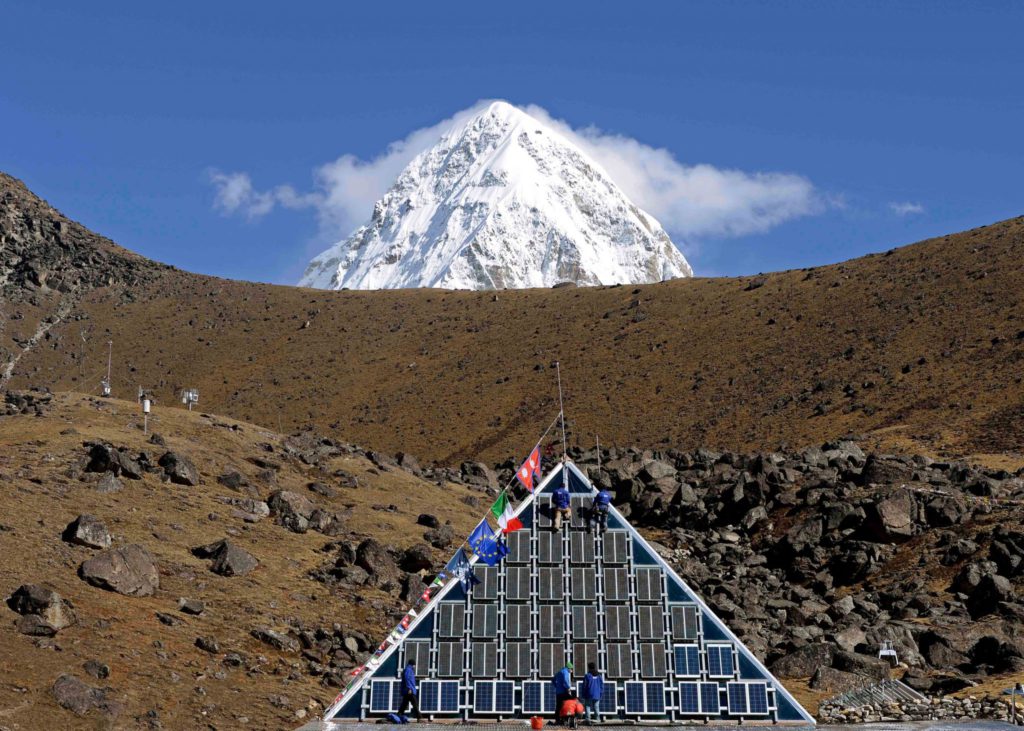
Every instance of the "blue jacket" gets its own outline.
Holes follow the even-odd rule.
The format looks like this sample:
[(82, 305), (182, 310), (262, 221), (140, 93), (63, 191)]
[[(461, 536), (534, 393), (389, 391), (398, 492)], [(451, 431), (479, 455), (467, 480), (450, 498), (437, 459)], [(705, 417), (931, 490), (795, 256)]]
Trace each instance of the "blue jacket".
[(594, 674), (588, 672), (583, 679), (582, 688), (582, 698), (585, 700), (600, 700), (602, 696), (604, 680), (600, 673)]
[(417, 684), (415, 670), (412, 665), (406, 665), (403, 671), (402, 680), (402, 689), (405, 694), (417, 695)]
[(554, 503), (556, 508), (565, 509), (570, 507), (570, 496), (568, 490), (563, 487), (560, 487), (553, 492)]
[(594, 506), (605, 510), (612, 502), (612, 494), (606, 490), (600, 490), (594, 500)]
[(556, 692), (560, 694), (568, 692), (571, 687), (571, 682), (569, 669), (564, 667), (552, 677), (552, 683)]

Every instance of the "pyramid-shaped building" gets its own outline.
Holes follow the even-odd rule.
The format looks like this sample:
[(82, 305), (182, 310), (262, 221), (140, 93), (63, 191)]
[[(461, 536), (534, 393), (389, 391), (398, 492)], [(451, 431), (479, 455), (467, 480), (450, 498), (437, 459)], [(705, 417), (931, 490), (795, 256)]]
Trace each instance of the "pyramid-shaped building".
[[(815, 721), (614, 507), (605, 532), (587, 530), (586, 515), (596, 490), (576, 465), (566, 461), (553, 470), (517, 510), (524, 528), (508, 535), (509, 555), (497, 566), (473, 565), (480, 583), (467, 593), (457, 579), (446, 584), (418, 614), (398, 643), (388, 647), (376, 666), (351, 686), (328, 710), (323, 720), (372, 720), (398, 710), (401, 697), (400, 675), (407, 660), (415, 657), (422, 715), (439, 720), (496, 720), (554, 714), (555, 694), (550, 678), (569, 660), (574, 664), (577, 689), (589, 662), (595, 662), (606, 678), (600, 708), (603, 721), (746, 722), (811, 724)], [(563, 482), (572, 494), (572, 520), (555, 533), (552, 523), (551, 494)]]

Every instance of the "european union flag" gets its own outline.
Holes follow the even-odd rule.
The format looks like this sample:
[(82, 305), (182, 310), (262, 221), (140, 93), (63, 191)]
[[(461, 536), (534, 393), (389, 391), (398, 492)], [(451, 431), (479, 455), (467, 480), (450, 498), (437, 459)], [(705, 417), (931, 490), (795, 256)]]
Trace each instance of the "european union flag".
[(500, 534), (496, 534), (492, 532), (490, 536), (482, 540), (477, 546), (476, 553), (480, 560), (489, 566), (496, 566), (509, 552), (507, 547), (504, 542), (500, 539)]
[(479, 545), (485, 540), (493, 537), (493, 530), (484, 518), (472, 532), (467, 541), (474, 553), (479, 553)]
[(481, 582), (474, 574), (467, 555), (464, 549), (460, 548), (446, 566), (445, 570), (455, 577), (458, 578), (463, 588), (467, 593), (472, 590), (473, 586)]

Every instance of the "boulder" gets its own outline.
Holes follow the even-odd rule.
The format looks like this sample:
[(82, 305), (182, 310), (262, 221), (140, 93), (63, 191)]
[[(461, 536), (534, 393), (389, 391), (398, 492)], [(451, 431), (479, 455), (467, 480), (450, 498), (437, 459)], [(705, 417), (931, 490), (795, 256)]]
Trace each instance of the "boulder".
[(367, 538), (357, 546), (355, 561), (356, 565), (365, 570), (373, 580), (379, 580), (393, 578), (398, 574), (398, 567), (394, 560), (385, 547), (374, 539)]
[(335, 497), (337, 493), (335, 489), (322, 482), (310, 482), (306, 487), (312, 492), (323, 497), (330, 498)]
[(239, 491), (244, 487), (249, 485), (248, 479), (243, 475), (237, 471), (229, 471), (217, 477), (218, 483), (229, 489)]
[(275, 648), (282, 651), (298, 652), (300, 649), (300, 643), (294, 638), (265, 627), (260, 627), (251, 631), (251, 635), (258, 640)]
[(399, 467), (417, 476), (422, 474), (422, 469), (417, 459), (413, 456), (404, 452), (399, 452), (396, 456), (396, 460)]
[(205, 605), (203, 601), (195, 599), (185, 598), (184, 597), (179, 599), (178, 604), (178, 608), (181, 612), (195, 616), (201, 615), (205, 610)]
[(76, 616), (70, 605), (57, 592), (39, 585), (29, 584), (20, 586), (8, 599), (7, 604), (12, 610), (22, 615), (18, 622), (18, 630), (24, 634), (36, 636), (52, 636), (62, 629), (72, 625), (76, 622)]
[(222, 539), (213, 543), (193, 548), (192, 553), (202, 559), (212, 559), (210, 570), (215, 573), (224, 576), (239, 576), (247, 574), (259, 566), (258, 560), (246, 551), (227, 539)]
[(812, 689), (837, 694), (863, 687), (871, 684), (872, 680), (861, 675), (840, 670), (825, 666), (821, 666), (815, 672), (811, 679), (809, 684)]
[(77, 715), (82, 716), (95, 709), (109, 710), (105, 689), (93, 688), (75, 677), (64, 674), (57, 679), (52, 688), (52, 693), (57, 704)]
[(309, 528), (310, 519), (317, 507), (313, 502), (304, 496), (297, 493), (285, 490), (279, 490), (272, 493), (268, 498), (267, 503), (278, 524), (296, 533), (305, 533)]
[(159, 574), (153, 559), (145, 548), (137, 544), (131, 544), (121, 548), (108, 550), (83, 562), (79, 569), (79, 576), (91, 585), (128, 596), (148, 596), (153, 594), (159, 586)]
[(417, 519), (417, 524), (430, 528), (438, 528), (441, 524), (440, 520), (435, 516), (431, 514), (420, 514)]
[(62, 534), (62, 539), (67, 542), (95, 549), (105, 549), (110, 547), (112, 543), (111, 535), (101, 520), (95, 516), (87, 514), (80, 515), (67, 526)]
[(443, 524), (424, 532), (423, 537), (431, 546), (440, 549), (445, 549), (451, 546), (454, 542), (455, 534), (451, 526), (447, 524)]
[(810, 678), (820, 666), (831, 666), (835, 650), (831, 644), (820, 642), (805, 645), (777, 660), (770, 667), (771, 672), (781, 678)]
[(189, 486), (195, 486), (200, 484), (200, 474), (189, 458), (174, 452), (168, 451), (159, 459), (158, 463), (163, 469), (168, 478), (174, 483)]
[(116, 475), (112, 472), (105, 472), (97, 482), (95, 486), (96, 491), (104, 494), (118, 492), (123, 489), (123, 485)]
[(871, 454), (867, 458), (862, 471), (862, 479), (865, 484), (902, 484), (912, 480), (914, 470), (913, 465), (909, 460), (889, 455), (881, 455)]
[(424, 544), (417, 544), (407, 549), (402, 556), (401, 567), (404, 571), (412, 573), (429, 570), (433, 567), (433, 557), (430, 547)]
[(984, 574), (977, 586), (970, 594), (967, 601), (967, 609), (973, 619), (977, 619), (997, 611), (999, 603), (1011, 600), (1014, 595), (1012, 584), (1007, 578), (997, 574)]
[(913, 494), (907, 489), (898, 489), (869, 507), (867, 525), (876, 538), (885, 541), (902, 542), (914, 535), (915, 521), (917, 509)]

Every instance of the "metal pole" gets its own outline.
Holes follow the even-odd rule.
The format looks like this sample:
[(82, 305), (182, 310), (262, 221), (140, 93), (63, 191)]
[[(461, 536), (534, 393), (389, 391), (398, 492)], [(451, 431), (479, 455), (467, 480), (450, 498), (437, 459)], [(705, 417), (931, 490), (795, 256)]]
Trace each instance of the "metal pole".
[(565, 422), (563, 400), (560, 373), (560, 365), (559, 361), (555, 361), (556, 369), (559, 397), (561, 430), (562, 432), (563, 458), (563, 463), (566, 455), (566, 445)]
[(110, 384), (111, 374), (112, 347), (112, 346), (112, 340), (108, 342), (108, 360), (107, 377), (107, 381), (108, 385)]
[(599, 435), (595, 434), (597, 455), (597, 459), (598, 469), (600, 473), (601, 467), (601, 455), (600, 446)]

